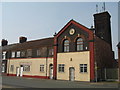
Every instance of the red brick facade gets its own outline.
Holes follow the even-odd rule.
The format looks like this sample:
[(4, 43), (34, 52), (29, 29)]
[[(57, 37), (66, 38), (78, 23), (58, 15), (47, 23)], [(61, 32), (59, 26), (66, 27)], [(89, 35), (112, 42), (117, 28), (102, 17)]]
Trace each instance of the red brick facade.
[(118, 45), (118, 62), (119, 64), (118, 63), (119, 69), (119, 83), (120, 81), (120, 42)]

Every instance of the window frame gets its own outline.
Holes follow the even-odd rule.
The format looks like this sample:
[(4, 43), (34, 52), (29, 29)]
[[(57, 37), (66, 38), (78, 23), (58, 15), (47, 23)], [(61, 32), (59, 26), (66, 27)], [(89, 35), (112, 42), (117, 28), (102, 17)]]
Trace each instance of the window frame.
[(46, 66), (44, 64), (40, 64), (40, 72), (44, 72), (45, 70), (44, 66)]
[(21, 51), (17, 51), (16, 54), (17, 59), (19, 57), (21, 57)]
[(60, 73), (64, 73), (65, 71), (65, 64), (58, 64), (58, 72)]
[(70, 44), (70, 41), (67, 39), (66, 38), (63, 42), (63, 52), (69, 52), (70, 50), (70, 46), (69, 48)]
[(36, 55), (39, 56), (41, 56), (41, 49), (37, 49), (36, 51)]
[(11, 58), (15, 58), (16, 54), (15, 50), (14, 52), (13, 50), (11, 53)]
[(49, 53), (50, 56), (53, 56), (54, 54), (54, 49), (52, 48), (50, 48), (48, 53)]
[[(80, 37), (78, 39), (77, 37), (76, 44), (76, 51), (83, 51), (84, 49), (84, 39)], [(81, 40), (80, 41), (80, 39), (81, 39)]]
[[(20, 57), (26, 57), (26, 51), (24, 50), (22, 50), (20, 54)], [(23, 53), (24, 53), (24, 54), (23, 55)]]
[(32, 57), (32, 49), (27, 49), (27, 57)]
[(87, 69), (88, 65), (86, 64), (80, 64), (80, 73), (88, 73), (88, 67)]
[(23, 71), (26, 72), (30, 72), (30, 65), (23, 65)]
[(7, 52), (5, 51), (3, 51), (2, 54), (2, 59), (5, 60), (6, 58), (6, 56)]

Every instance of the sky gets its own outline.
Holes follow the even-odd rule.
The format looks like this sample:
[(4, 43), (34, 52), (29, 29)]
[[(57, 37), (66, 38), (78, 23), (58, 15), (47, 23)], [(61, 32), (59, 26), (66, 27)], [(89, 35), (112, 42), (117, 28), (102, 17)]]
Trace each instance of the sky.
[[(2, 2), (2, 4), (0, 2), (0, 6), (2, 5), (2, 9), (1, 8), (0, 11), (2, 10), (2, 22), (1, 21), (2, 25), (2, 37), (0, 37), (0, 39), (7, 39), (9, 43), (10, 44), (14, 43), (18, 43), (19, 39), (20, 36), (24, 36), (28, 38), (28, 42), (30, 40), (34, 40), (44, 38), (51, 37), (55, 34), (53, 33), (60, 31), (64, 26), (68, 22), (72, 19), (89, 28), (92, 26), (90, 25), (94, 25), (94, 21), (93, 14), (97, 13), (96, 12), (96, 4), (98, 4), (98, 11), (101, 12), (102, 12), (102, 10), (103, 2)], [(106, 11), (108, 11), (110, 13), (111, 17), (111, 25), (113, 45), (113, 50), (115, 51), (115, 55), (116, 59), (118, 57), (117, 53), (117, 49), (116, 45), (118, 44), (118, 3), (116, 2), (106, 2)]]

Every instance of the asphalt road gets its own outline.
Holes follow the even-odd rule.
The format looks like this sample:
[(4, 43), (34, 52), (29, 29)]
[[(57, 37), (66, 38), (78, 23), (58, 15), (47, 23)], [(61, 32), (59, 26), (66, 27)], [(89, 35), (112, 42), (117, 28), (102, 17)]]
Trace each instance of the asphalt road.
[(52, 80), (43, 79), (33, 78), (18, 77), (12, 76), (2, 76), (2, 87), (5, 88), (118, 88), (118, 83), (116, 82), (101, 82), (97, 83), (83, 82), (74, 82), (68, 81)]

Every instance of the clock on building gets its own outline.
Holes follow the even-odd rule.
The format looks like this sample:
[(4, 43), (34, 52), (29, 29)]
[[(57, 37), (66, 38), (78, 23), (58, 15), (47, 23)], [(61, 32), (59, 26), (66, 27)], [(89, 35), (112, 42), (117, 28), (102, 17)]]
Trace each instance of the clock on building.
[(70, 29), (69, 34), (72, 35), (75, 33), (75, 29), (71, 28), (73, 29)]

